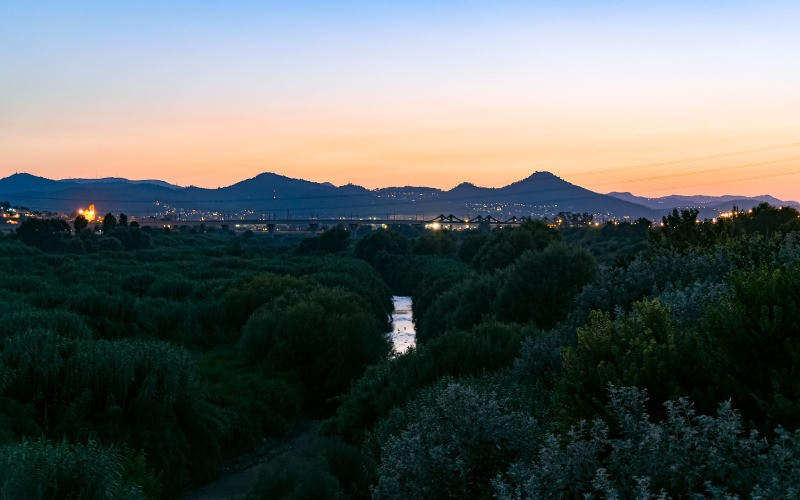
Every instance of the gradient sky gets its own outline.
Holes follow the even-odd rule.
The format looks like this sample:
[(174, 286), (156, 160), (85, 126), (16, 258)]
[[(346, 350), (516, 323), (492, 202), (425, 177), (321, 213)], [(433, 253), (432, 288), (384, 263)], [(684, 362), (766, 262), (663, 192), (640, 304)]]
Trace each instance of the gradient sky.
[[(462, 181), (499, 187), (543, 169), (596, 191), (627, 191), (650, 196), (673, 194), (771, 194), (786, 199), (800, 199), (800, 5), (797, 0), (628, 2), (618, 1), (358, 1), (69, 1), (1, 0), (0, 5), (0, 177), (23, 171), (52, 178), (114, 176), (161, 179), (183, 185), (222, 186), (268, 171), (311, 180), (373, 187), (414, 184), (449, 188)], [(775, 146), (787, 146), (743, 154), (727, 155)]]

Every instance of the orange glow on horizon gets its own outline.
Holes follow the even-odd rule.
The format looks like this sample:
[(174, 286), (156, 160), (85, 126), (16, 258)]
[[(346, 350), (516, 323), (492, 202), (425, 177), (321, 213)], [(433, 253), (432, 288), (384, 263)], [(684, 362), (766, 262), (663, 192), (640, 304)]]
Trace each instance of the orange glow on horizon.
[[(538, 117), (521, 119), (501, 110), (434, 108), (422, 114), (412, 112), (343, 118), (331, 109), (316, 116), (279, 116), (271, 120), (247, 114), (225, 119), (142, 116), (125, 124), (87, 124), (82, 128), (54, 127), (51, 148), (37, 148), (38, 139), (18, 131), (0, 139), (7, 164), (41, 166), (30, 173), (51, 178), (66, 178), (78, 170), (88, 177), (118, 176), (133, 179), (158, 179), (184, 186), (224, 187), (265, 172), (338, 185), (350, 183), (372, 188), (409, 185), (449, 189), (464, 181), (485, 187), (500, 187), (525, 178), (537, 171), (549, 171), (569, 182), (597, 192), (628, 191), (641, 196), (657, 197), (673, 194), (743, 195), (750, 196), (769, 194), (788, 201), (800, 199), (800, 159), (800, 147), (739, 156), (656, 166), (650, 164), (790, 143), (800, 142), (800, 133), (774, 112), (750, 116), (751, 109), (728, 110), (715, 116), (715, 127), (699, 129), (682, 124), (709, 120), (710, 110), (692, 117), (672, 116), (664, 110), (657, 126), (643, 127), (646, 115), (622, 116), (606, 122), (602, 116), (579, 117), (576, 111), (560, 115), (554, 109)], [(742, 124), (737, 128), (722, 127), (720, 121)], [(776, 162), (768, 165), (748, 165), (762, 162)]]
[(0, 55), (4, 69), (0, 105), (0, 178), (22, 171), (56, 180), (74, 177), (156, 179), (183, 186), (224, 187), (266, 172), (317, 182), (351, 183), (370, 188), (411, 185), (449, 189), (464, 181), (485, 187), (501, 187), (544, 170), (595, 192), (625, 191), (651, 197), (679, 194), (769, 196), (800, 201), (800, 147), (723, 157), (726, 153), (800, 142), (800, 65), (792, 62), (800, 45), (800, 5), (797, 1), (733, 2), (247, 2), (232, 6), (225, 2), (42, 2), (0, 2)]

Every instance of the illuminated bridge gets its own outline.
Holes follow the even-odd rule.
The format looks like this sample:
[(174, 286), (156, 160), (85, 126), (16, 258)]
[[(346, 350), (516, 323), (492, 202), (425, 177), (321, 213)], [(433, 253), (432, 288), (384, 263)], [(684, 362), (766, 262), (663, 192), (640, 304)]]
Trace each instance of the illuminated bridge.
[(169, 221), (146, 219), (136, 220), (141, 226), (164, 227), (197, 226), (201, 224), (208, 226), (251, 227), (264, 227), (271, 231), (278, 227), (302, 227), (315, 232), (324, 226), (330, 227), (340, 225), (354, 230), (361, 226), (382, 226), (405, 225), (460, 229), (481, 225), (498, 226), (518, 225), (530, 219), (526, 217), (514, 217), (504, 220), (500, 220), (490, 215), (484, 216), (480, 215), (470, 218), (460, 218), (452, 214), (446, 216), (442, 214), (431, 219), (417, 218), (412, 219), (408, 218), (291, 218), (257, 219), (203, 220), (179, 221)]

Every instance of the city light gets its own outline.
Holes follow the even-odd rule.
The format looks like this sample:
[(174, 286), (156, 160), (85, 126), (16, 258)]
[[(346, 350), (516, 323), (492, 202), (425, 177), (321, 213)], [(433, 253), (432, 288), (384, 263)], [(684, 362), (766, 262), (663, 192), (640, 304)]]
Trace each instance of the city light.
[(82, 208), (78, 210), (78, 214), (84, 216), (88, 222), (92, 222), (96, 220), (95, 204), (90, 204), (88, 209), (84, 210)]

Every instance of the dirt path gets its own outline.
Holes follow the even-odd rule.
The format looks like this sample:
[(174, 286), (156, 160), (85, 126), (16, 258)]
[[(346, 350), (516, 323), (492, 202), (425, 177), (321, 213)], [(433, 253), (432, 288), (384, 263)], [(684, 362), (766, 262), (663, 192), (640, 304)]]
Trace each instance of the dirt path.
[(253, 458), (255, 462), (242, 468), (224, 473), (215, 481), (199, 488), (182, 496), (182, 500), (206, 500), (229, 499), (240, 499), (253, 490), (257, 483), (261, 472), (269, 465), (271, 461), (279, 457), (286, 452), (297, 447), (303, 447), (317, 432), (319, 428), (319, 423), (313, 423), (294, 437), (282, 442)]

